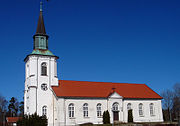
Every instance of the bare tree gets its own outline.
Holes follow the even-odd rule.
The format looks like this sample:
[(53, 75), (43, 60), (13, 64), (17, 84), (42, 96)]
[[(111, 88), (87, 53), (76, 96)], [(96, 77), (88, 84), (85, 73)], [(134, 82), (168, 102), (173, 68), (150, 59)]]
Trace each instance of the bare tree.
[(173, 115), (176, 120), (178, 119), (178, 116), (180, 116), (180, 83), (176, 83), (173, 88), (174, 89), (174, 93), (173, 106)]
[(161, 94), (161, 95), (163, 98), (163, 108), (168, 111), (169, 120), (172, 121), (172, 115), (171, 114), (173, 106), (174, 95), (173, 91), (172, 91), (168, 89), (166, 90), (164, 90)]
[(0, 96), (0, 125), (4, 125), (5, 120), (5, 116), (7, 109), (7, 103), (8, 103), (6, 99), (1, 95)]
[(6, 99), (1, 95), (0, 96), (0, 112), (5, 112), (7, 108), (7, 103), (8, 103)]
[(175, 96), (180, 97), (180, 83), (176, 83), (173, 87), (175, 95)]

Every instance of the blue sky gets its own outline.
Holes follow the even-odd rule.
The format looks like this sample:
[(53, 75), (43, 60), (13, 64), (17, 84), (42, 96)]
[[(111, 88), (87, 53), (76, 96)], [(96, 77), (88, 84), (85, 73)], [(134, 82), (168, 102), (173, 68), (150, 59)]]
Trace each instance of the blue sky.
[[(92, 81), (132, 83), (145, 83), (158, 93), (164, 90), (172, 87), (175, 83), (180, 82), (180, 1), (176, 0), (171, 1), (169, 0), (49, 0), (49, 2), (45, 2), (43, 7), (44, 12), (43, 12), (47, 34), (50, 36), (49, 41), (49, 49), (56, 55), (60, 57), (58, 61), (58, 75), (59, 79), (68, 80)], [(4, 96), (8, 99), (13, 96), (17, 97), (21, 101), (23, 97), (24, 82), (25, 78), (24, 76), (25, 66), (23, 61), (26, 56), (32, 52), (33, 44), (33, 40), (32, 36), (35, 34), (39, 13), (39, 0), (20, 0), (16, 1), (12, 0), (6, 1), (0, 0), (0, 22), (1, 48), (0, 53), (1, 55), (0, 70), (1, 83), (0, 94)]]

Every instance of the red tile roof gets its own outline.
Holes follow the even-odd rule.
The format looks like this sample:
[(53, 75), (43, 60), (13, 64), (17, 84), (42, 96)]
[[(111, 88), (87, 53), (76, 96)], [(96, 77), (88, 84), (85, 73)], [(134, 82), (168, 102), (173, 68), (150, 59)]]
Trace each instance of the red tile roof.
[(14, 123), (18, 121), (18, 120), (22, 118), (23, 117), (6, 117), (7, 122), (10, 123)]
[(154, 99), (162, 99), (162, 97), (155, 92), (146, 85), (144, 84), (138, 84), (120, 83), (102, 82), (97, 82), (79, 81), (61, 80), (59, 80), (59, 86), (54, 86), (52, 87), (55, 93), (58, 97), (84, 97), (107, 98), (113, 91), (113, 87), (114, 89), (114, 91), (124, 98), (137, 98)]

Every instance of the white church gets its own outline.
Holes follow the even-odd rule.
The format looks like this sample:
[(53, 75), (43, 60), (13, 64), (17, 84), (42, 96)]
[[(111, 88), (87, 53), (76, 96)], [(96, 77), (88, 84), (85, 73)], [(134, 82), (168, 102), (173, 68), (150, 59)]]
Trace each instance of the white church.
[(57, 76), (57, 64), (58, 56), (54, 55), (48, 48), (48, 40), (49, 36), (46, 34), (42, 11), (40, 8), (40, 13), (36, 32), (33, 37), (34, 45), (32, 53), (26, 56), (25, 60), (25, 81), (24, 104), (24, 111), (27, 115), (36, 113), (41, 116), (42, 115), (46, 115), (48, 120), (48, 126), (68, 126), (81, 124), (85, 123), (102, 124), (103, 119), (102, 116), (104, 111), (108, 110), (110, 114), (110, 122), (127, 122), (128, 116), (128, 110), (132, 109), (133, 118), (134, 122), (163, 122), (162, 107), (161, 101), (162, 97), (160, 96), (145, 84), (114, 83), (106, 82), (95, 82), (81, 81), (59, 80)]

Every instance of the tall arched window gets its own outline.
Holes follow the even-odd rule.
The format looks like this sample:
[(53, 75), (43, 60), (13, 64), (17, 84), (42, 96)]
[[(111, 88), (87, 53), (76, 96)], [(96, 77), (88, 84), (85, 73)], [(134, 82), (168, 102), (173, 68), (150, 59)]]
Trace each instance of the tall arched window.
[(102, 109), (101, 111), (102, 108), (100, 103), (98, 103), (97, 106), (97, 117), (101, 117), (102, 115)]
[(127, 110), (130, 110), (131, 108), (131, 103), (128, 103), (127, 106)]
[(45, 115), (46, 117), (47, 113), (47, 106), (43, 106), (42, 109), (42, 115)]
[(152, 103), (149, 105), (150, 109), (150, 115), (153, 116), (154, 114), (154, 104)]
[(74, 117), (74, 104), (72, 102), (70, 105), (69, 103), (68, 109), (69, 113), (69, 117)]
[(84, 117), (88, 117), (88, 104), (86, 102), (83, 106), (83, 115)]
[(143, 104), (141, 102), (139, 105), (139, 116), (143, 116)]
[(41, 74), (42, 76), (46, 76), (47, 74), (47, 65), (44, 61), (41, 65)]
[(115, 111), (119, 111), (119, 104), (116, 102), (115, 102), (112, 107), (112, 110)]

